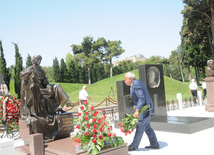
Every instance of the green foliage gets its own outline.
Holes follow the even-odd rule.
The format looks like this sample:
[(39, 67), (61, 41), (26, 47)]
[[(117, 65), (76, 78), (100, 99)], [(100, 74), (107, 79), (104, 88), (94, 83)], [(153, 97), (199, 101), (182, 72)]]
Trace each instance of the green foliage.
[(30, 67), (32, 64), (31, 56), (28, 54), (26, 61), (26, 68)]
[(20, 91), (21, 93), (21, 84), (20, 73), (23, 69), (22, 62), (22, 58), (20, 52), (19, 54), (19, 49), (17, 44), (13, 43), (15, 47), (15, 62), (14, 75), (15, 87), (15, 91), (18, 96), (19, 99), (21, 96)]
[(51, 67), (45, 67), (41, 66), (41, 67), (44, 71), (46, 74), (46, 76), (49, 82), (53, 82), (54, 81), (53, 76), (53, 68)]
[(94, 44), (93, 37), (89, 36), (85, 36), (87, 37), (83, 38), (83, 42), (79, 45), (72, 44), (71, 47), (74, 55), (76, 55), (76, 58), (80, 60), (78, 61), (84, 62), (82, 63), (88, 67), (88, 82), (90, 86), (91, 82), (91, 71), (90, 71), (92, 64), (98, 61), (97, 57), (99, 53), (97, 53), (93, 47)]
[(7, 85), (8, 90), (10, 90), (9, 84), (10, 86), (10, 81), (11, 75), (9, 71), (9, 67), (8, 69), (7, 66), (6, 61), (4, 57), (3, 48), (1, 40), (0, 41), (0, 73), (2, 73), (3, 77), (4, 80), (6, 85)]
[(61, 59), (60, 64), (60, 79), (59, 77), (60, 81), (58, 82), (65, 82), (69, 81), (68, 76), (68, 72), (66, 64), (64, 60), (65, 59)]
[(53, 79), (55, 82), (59, 82), (60, 80), (60, 73), (59, 62), (56, 56), (53, 60), (53, 67), (52, 65), (53, 69)]
[[(192, 66), (195, 68), (195, 75), (198, 82), (199, 82), (200, 70), (202, 71), (203, 77), (204, 79), (205, 75), (205, 68), (207, 60), (213, 57), (214, 57), (213, 34), (212, 34), (214, 29), (213, 22), (213, 10), (212, 5), (213, 1), (199, 0), (191, 1), (193, 0), (184, 0), (183, 2), (186, 4), (184, 8), (181, 13), (182, 13), (184, 18), (183, 20), (183, 24), (181, 32), (181, 36), (182, 44), (181, 42), (182, 52), (182, 60), (183, 62), (187, 67)], [(209, 12), (211, 11), (212, 13)]]
[(98, 51), (100, 55), (99, 58), (102, 59), (104, 60), (102, 61), (109, 62), (110, 64), (110, 77), (112, 77), (112, 59), (115, 57), (117, 57), (126, 51), (121, 47), (122, 42), (120, 40), (118, 41), (109, 41), (111, 40), (106, 41), (106, 39), (102, 37), (103, 38), (98, 38), (96, 42), (94, 44), (94, 49)]

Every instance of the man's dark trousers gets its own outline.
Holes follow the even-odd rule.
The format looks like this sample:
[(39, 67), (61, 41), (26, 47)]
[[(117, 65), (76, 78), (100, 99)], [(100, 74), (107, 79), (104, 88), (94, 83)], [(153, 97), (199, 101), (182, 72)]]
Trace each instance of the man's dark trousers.
[(150, 146), (157, 146), (159, 145), (157, 141), (156, 135), (153, 129), (152, 130), (150, 123), (151, 117), (149, 114), (149, 116), (140, 120), (139, 121), (137, 127), (136, 125), (136, 130), (134, 139), (131, 145), (132, 146), (135, 148), (138, 148), (142, 138), (144, 132), (145, 130), (145, 134), (146, 133), (148, 137), (150, 142)]

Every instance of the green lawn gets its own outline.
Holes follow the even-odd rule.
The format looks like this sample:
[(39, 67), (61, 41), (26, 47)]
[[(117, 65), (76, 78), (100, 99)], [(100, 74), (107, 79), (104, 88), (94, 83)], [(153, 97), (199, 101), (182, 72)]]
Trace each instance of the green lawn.
[[(67, 94), (68, 94), (70, 99), (72, 102), (76, 102), (78, 100), (79, 92), (82, 89), (83, 85), (87, 85), (88, 88), (87, 91), (89, 95), (93, 100), (94, 98), (95, 103), (99, 103), (109, 96), (115, 100), (117, 100), (116, 81), (120, 81), (124, 80), (124, 74), (120, 74), (120, 75), (113, 76), (112, 78), (108, 78), (97, 82), (89, 86), (88, 84), (83, 84), (63, 83), (59, 83), (63, 88)], [(185, 83), (172, 79), (168, 77), (164, 77), (165, 88), (166, 100), (176, 100), (176, 95), (177, 93), (181, 93), (184, 100), (185, 96), (187, 98), (191, 97), (191, 94), (189, 94), (189, 82), (185, 82)], [(10, 91), (13, 96), (15, 94), (14, 87), (14, 82), (15, 81), (11, 80), (10, 85)], [(137, 68), (136, 70), (131, 71), (135, 73), (137, 80), (139, 77)], [(198, 89), (202, 91), (202, 87), (198, 87), (200, 88)], [(111, 87), (113, 88), (113, 92), (112, 94)]]

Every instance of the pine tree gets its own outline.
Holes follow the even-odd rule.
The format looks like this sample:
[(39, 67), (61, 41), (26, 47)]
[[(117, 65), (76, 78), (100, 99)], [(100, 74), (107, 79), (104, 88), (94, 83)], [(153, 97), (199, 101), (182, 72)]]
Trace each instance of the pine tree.
[(17, 94), (19, 99), (21, 96), (20, 92), (21, 90), (21, 84), (20, 73), (23, 69), (22, 62), (22, 58), (20, 52), (19, 54), (19, 49), (17, 44), (13, 43), (15, 47), (15, 62), (14, 75), (15, 87), (15, 91)]
[(9, 71), (9, 68), (6, 68), (6, 61), (4, 57), (3, 48), (1, 40), (0, 42), (0, 72), (2, 73), (3, 77), (4, 80), (6, 85), (7, 85), (9, 91), (10, 90), (10, 86), (9, 88), (10, 83), (10, 79), (11, 75)]

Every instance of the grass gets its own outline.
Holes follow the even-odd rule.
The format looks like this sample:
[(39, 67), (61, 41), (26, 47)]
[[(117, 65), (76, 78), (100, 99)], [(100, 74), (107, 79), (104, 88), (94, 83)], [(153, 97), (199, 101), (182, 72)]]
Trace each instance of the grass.
[[(82, 84), (64, 83), (59, 83), (63, 88), (64, 90), (68, 95), (71, 101), (74, 102), (78, 101), (79, 91), (82, 89), (83, 85), (86, 85), (88, 89), (87, 90), (88, 93), (91, 98), (94, 99), (95, 103), (99, 103), (109, 96), (113, 99), (117, 101), (116, 81), (120, 81), (124, 80), (124, 74), (119, 74), (121, 75), (112, 76), (114, 77), (104, 79), (95, 83), (90, 85), (86, 84)], [(176, 94), (181, 92), (183, 99), (191, 97), (191, 94), (189, 94), (189, 82), (182, 82), (172, 79), (168, 77), (164, 77), (166, 100), (170, 101), (171, 99), (176, 100)], [(14, 87), (14, 82), (15, 81), (11, 80), (10, 85), (10, 90), (11, 94), (16, 96), (15, 94)], [(137, 69), (135, 70), (131, 71), (135, 73), (137, 79), (139, 79), (138, 71)], [(202, 89), (200, 85), (198, 90), (202, 91)], [(112, 87), (113, 91), (112, 93), (111, 89)]]

